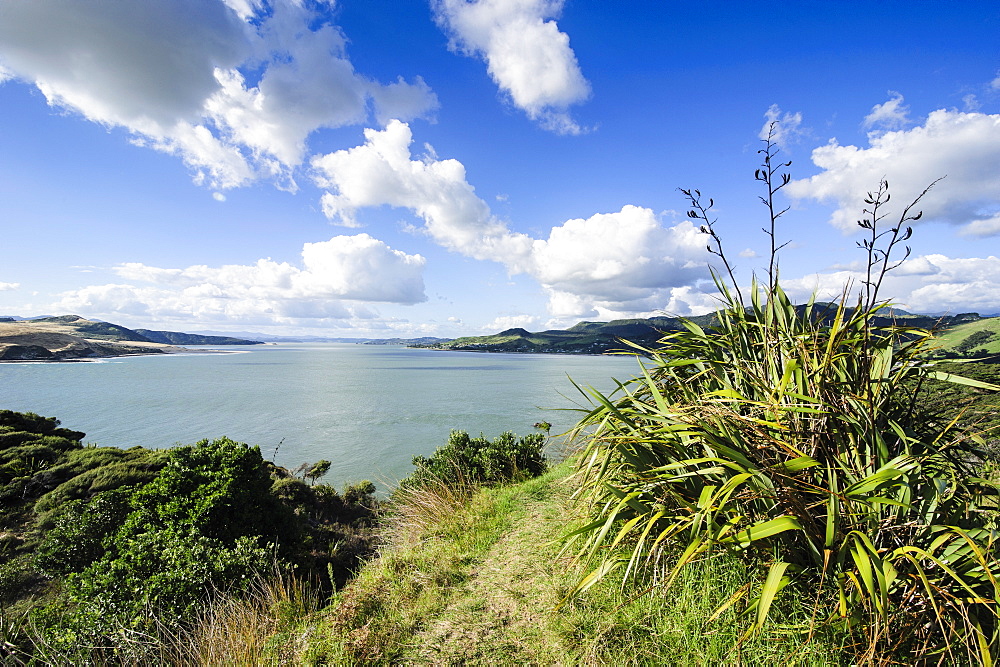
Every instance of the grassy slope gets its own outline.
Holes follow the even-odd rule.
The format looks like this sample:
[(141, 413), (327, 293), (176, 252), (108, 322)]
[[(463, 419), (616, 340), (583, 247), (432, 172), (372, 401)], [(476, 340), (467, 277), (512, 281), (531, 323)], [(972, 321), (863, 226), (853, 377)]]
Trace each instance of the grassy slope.
[(668, 593), (658, 589), (644, 596), (645, 585), (621, 589), (603, 581), (569, 604), (559, 605), (584, 572), (560, 552), (561, 539), (578, 520), (570, 503), (569, 464), (563, 464), (541, 478), (505, 488), (481, 491), (462, 504), (440, 507), (420, 529), (407, 529), (395, 542), (406, 544), (387, 550), (382, 558), (363, 567), (357, 579), (292, 636), (298, 637), (295, 662), (307, 664), (616, 664), (664, 664), (687, 665), (798, 660), (798, 664), (828, 664), (836, 654), (815, 640), (807, 646), (774, 630), (731, 651), (743, 626), (730, 612), (709, 626), (705, 619), (738, 587), (741, 563), (725, 557), (704, 565), (701, 575), (678, 583)]
[[(943, 331), (937, 338), (939, 347), (944, 350), (953, 350), (971, 336), (980, 332), (986, 332), (994, 334), (983, 342), (975, 344), (970, 351), (984, 350), (990, 354), (1000, 354), (1000, 318), (989, 318), (961, 324)], [(985, 337), (983, 333), (979, 337)]]

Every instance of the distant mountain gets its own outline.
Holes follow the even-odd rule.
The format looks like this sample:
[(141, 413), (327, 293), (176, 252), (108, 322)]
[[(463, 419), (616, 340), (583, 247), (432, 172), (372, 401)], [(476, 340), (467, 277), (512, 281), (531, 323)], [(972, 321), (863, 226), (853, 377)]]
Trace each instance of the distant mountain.
[(372, 339), (353, 339), (367, 345), (403, 345), (412, 347), (426, 345), (430, 345), (449, 342), (451, 339), (440, 338), (436, 337), (421, 337), (408, 339), (402, 338)]
[(0, 361), (22, 361), (26, 360), (53, 361), (158, 353), (179, 351), (179, 348), (151, 342), (132, 330), (103, 322), (89, 320), (73, 315), (0, 322)]
[[(644, 347), (653, 347), (665, 333), (681, 330), (685, 319), (707, 329), (718, 321), (715, 313), (685, 318), (677, 318), (664, 316), (645, 319), (627, 319), (604, 322), (583, 321), (565, 330), (550, 330), (532, 333), (522, 328), (512, 328), (493, 335), (458, 338), (447, 342), (412, 346), (443, 350), (531, 353), (601, 354), (616, 351), (634, 351), (622, 341), (628, 341)], [(934, 316), (915, 314), (896, 309), (883, 309), (882, 314), (873, 318), (874, 325), (883, 326), (895, 323), (920, 328), (944, 330), (948, 328), (979, 321), (983, 319), (978, 313), (965, 313), (953, 316)], [(813, 309), (814, 316), (820, 321), (831, 322), (837, 307), (834, 303), (815, 303)], [(797, 306), (800, 313), (806, 306)]]
[(264, 344), (259, 340), (254, 340), (225, 336), (204, 335), (165, 331), (156, 331), (144, 329), (135, 329), (136, 332), (153, 342), (175, 345), (253, 345)]
[(201, 334), (242, 336), (269, 343), (348, 343), (378, 345), (389, 344), (415, 345), (424, 343), (428, 344), (448, 342), (452, 339), (433, 337), (401, 338), (326, 337), (320, 336), (285, 336), (242, 331), (238, 332), (209, 331), (197, 332)]
[(1000, 317), (990, 317), (958, 324), (943, 330), (937, 340), (938, 348), (933, 354), (943, 358), (1000, 358)]

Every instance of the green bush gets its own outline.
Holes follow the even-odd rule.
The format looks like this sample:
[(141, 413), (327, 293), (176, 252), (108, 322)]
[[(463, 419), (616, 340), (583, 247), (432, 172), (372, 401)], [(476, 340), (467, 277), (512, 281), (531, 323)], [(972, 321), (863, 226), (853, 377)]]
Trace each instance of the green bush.
[(66, 589), (71, 608), (55, 616), (39, 611), (38, 621), (56, 623), (45, 631), (59, 637), (67, 628), (79, 626), (82, 618), (111, 618), (124, 627), (149, 621), (148, 610), (154, 610), (160, 623), (175, 623), (192, 611), (208, 592), (241, 587), (275, 561), (275, 544), (291, 542), (297, 528), (290, 511), (272, 495), (269, 465), (262, 458), (258, 448), (224, 439), (169, 450), (166, 464), (151, 481), (136, 488), (100, 493), (88, 502), (70, 503), (44, 541), (36, 562), (41, 570), (53, 576), (66, 574)]
[[(44, 527), (51, 525), (51, 517), (64, 504), (73, 500), (86, 499), (100, 492), (119, 488), (140, 486), (152, 481), (164, 465), (167, 457), (165, 453), (144, 450), (142, 455), (135, 454), (121, 457), (95, 457), (88, 462), (94, 463), (95, 467), (73, 474), (80, 466), (70, 465), (63, 468), (59, 466), (34, 476), (31, 481), (43, 489), (64, 474), (72, 475), (67, 480), (41, 496), (35, 504), (35, 511), (40, 517), (39, 524)], [(110, 460), (114, 462), (101, 464), (102, 460)]]
[(412, 461), (417, 470), (401, 484), (420, 486), (428, 477), (448, 483), (493, 484), (525, 479), (537, 476), (545, 472), (546, 464), (542, 449), (545, 443), (545, 434), (537, 433), (519, 437), (511, 432), (504, 432), (491, 441), (483, 435), (472, 439), (466, 431), (451, 431), (448, 442), (445, 446), (437, 449), (431, 457), (415, 456)]
[(81, 432), (58, 427), (60, 423), (57, 419), (43, 417), (33, 413), (22, 413), (9, 410), (0, 410), (0, 433), (5, 433), (13, 431), (21, 431), (35, 434), (55, 436), (79, 443), (86, 435)]
[(71, 501), (63, 507), (52, 528), (46, 532), (43, 540), (35, 554), (34, 563), (39, 572), (50, 577), (58, 577), (83, 570), (102, 557), (106, 551), (104, 544), (105, 540), (119, 530), (130, 509), (131, 488), (100, 492), (88, 501), (80, 500)]
[(369, 480), (362, 480), (361, 482), (345, 487), (343, 495), (344, 502), (348, 504), (357, 504), (369, 501), (376, 492), (376, 487), (374, 483)]
[[(977, 476), (973, 467), (983, 441), (975, 432), (925, 409), (916, 389), (934, 377), (994, 389), (998, 387), (937, 372), (927, 358), (933, 340), (929, 331), (899, 326), (875, 326), (879, 288), (897, 244), (909, 238), (910, 204), (892, 226), (881, 225), (888, 196), (886, 183), (866, 198), (865, 238), (858, 244), (868, 254), (868, 270), (856, 307), (848, 307), (846, 295), (833, 307), (794, 306), (778, 283), (774, 252), (766, 285), (753, 284), (746, 304), (729, 268), (730, 285), (715, 277), (725, 305), (711, 331), (688, 322), (685, 330), (666, 335), (649, 355), (643, 374), (622, 386), (619, 397), (590, 392), (596, 406), (577, 426), (588, 442), (581, 456), (580, 497), (587, 500), (595, 518), (575, 536), (583, 541), (578, 554), (595, 559), (594, 569), (577, 585), (580, 592), (612, 571), (628, 577), (653, 565), (667, 587), (689, 566), (723, 549), (761, 567), (761, 586), (745, 585), (723, 608), (740, 603), (748, 617), (747, 636), (760, 630), (783, 588), (795, 592), (808, 620), (786, 630), (808, 641), (823, 625), (848, 635), (852, 661), (971, 661), (991, 664), (1000, 643), (996, 485)], [(767, 184), (773, 243), (776, 214), (770, 205), (778, 188), (770, 141), (757, 177)], [(726, 262), (712, 223), (697, 191), (686, 192), (714, 245), (709, 247)]]
[[(966, 355), (970, 354), (974, 348), (987, 342), (996, 337), (997, 333), (987, 330), (980, 330), (969, 335), (955, 346), (955, 349), (958, 353)], [(980, 351), (987, 355), (986, 349)]]

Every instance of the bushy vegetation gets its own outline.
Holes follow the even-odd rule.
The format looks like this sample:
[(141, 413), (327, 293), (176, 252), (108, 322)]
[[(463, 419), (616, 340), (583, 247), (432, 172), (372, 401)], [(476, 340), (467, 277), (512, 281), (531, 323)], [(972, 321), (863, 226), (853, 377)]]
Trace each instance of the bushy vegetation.
[(16, 655), (52, 663), (114, 663), (157, 662), (165, 640), (190, 632), (212, 600), (252, 596), (274, 576), (311, 582), (318, 600), (346, 582), (361, 561), (375, 552), (377, 503), (371, 481), (349, 486), (342, 495), (330, 486), (314, 483), (329, 467), (329, 461), (307, 466), (311, 485), (263, 459), (258, 448), (224, 438), (161, 451), (82, 446), (83, 433), (58, 428), (57, 420), (2, 410), (0, 414), (0, 454), (6, 473), (0, 491), (9, 502), (3, 504), (3, 539), (0, 543), (0, 637)]
[(691, 569), (722, 554), (736, 554), (759, 567), (760, 579), (749, 578), (712, 616), (738, 607), (748, 619), (740, 643), (760, 632), (774, 607), (805, 609), (785, 630), (807, 643), (826, 631), (841, 633), (850, 661), (885, 663), (927, 661), (992, 663), (1000, 645), (1000, 562), (997, 557), (997, 485), (982, 476), (983, 440), (972, 427), (917, 400), (920, 388), (933, 378), (993, 389), (998, 387), (940, 372), (928, 362), (933, 334), (913, 327), (875, 324), (875, 315), (889, 304), (878, 299), (883, 277), (900, 261), (892, 255), (909, 237), (913, 203), (886, 225), (887, 183), (868, 195), (861, 226), (868, 269), (852, 308), (848, 292), (825, 314), (812, 303), (796, 309), (778, 283), (776, 221), (785, 211), (775, 210), (774, 195), (790, 180), (775, 159), (777, 148), (768, 140), (756, 178), (764, 183), (772, 252), (765, 284), (754, 282), (747, 302), (738, 286), (709, 212), (698, 191), (684, 191), (725, 270), (715, 277), (724, 306), (717, 325), (706, 331), (692, 321), (685, 330), (666, 335), (655, 349), (641, 349), (650, 359), (642, 375), (622, 385), (613, 397), (590, 391), (595, 406), (578, 425), (587, 440), (580, 458), (580, 495), (592, 510), (592, 521), (575, 533), (579, 554), (593, 565), (577, 586), (578, 594), (612, 572), (621, 579), (650, 576), (654, 587), (670, 588)]
[(542, 432), (519, 437), (508, 431), (491, 440), (484, 436), (472, 437), (465, 431), (452, 431), (446, 445), (437, 449), (430, 457), (416, 456), (412, 459), (416, 470), (411, 476), (402, 482), (402, 486), (419, 486), (430, 480), (442, 481), (448, 484), (496, 484), (526, 479), (545, 473), (546, 463), (542, 451), (546, 438)]

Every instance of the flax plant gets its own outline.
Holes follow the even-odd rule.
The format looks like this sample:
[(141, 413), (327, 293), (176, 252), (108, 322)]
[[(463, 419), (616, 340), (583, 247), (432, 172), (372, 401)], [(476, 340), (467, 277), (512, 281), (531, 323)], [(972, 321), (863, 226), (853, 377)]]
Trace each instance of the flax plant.
[(701, 221), (730, 282), (713, 273), (723, 306), (709, 331), (687, 321), (683, 330), (665, 335), (653, 350), (632, 345), (647, 358), (639, 374), (609, 395), (584, 388), (593, 405), (575, 428), (583, 442), (577, 496), (590, 504), (594, 520), (570, 536), (569, 544), (593, 566), (575, 589), (578, 594), (609, 573), (625, 578), (641, 573), (665, 572), (657, 584), (668, 588), (686, 567), (722, 551), (736, 552), (760, 565), (760, 583), (747, 582), (711, 618), (736, 609), (747, 615), (747, 637), (762, 629), (774, 604), (805, 603), (811, 621), (789, 629), (809, 641), (817, 631), (842, 633), (856, 662), (932, 660), (991, 664), (1000, 652), (998, 534), (995, 507), (996, 485), (978, 476), (974, 466), (982, 438), (959, 423), (959, 414), (942, 419), (915, 400), (917, 390), (928, 377), (993, 389), (998, 387), (938, 372), (927, 359), (932, 333), (899, 323), (875, 326), (889, 304), (878, 299), (883, 276), (897, 264), (891, 253), (909, 237), (914, 200), (890, 226), (884, 223), (888, 184), (868, 194), (863, 221), (869, 270), (855, 301), (846, 289), (837, 302), (794, 305), (779, 284), (775, 227), (774, 193), (789, 181), (774, 165), (777, 148), (769, 136), (757, 178), (766, 186), (772, 251), (766, 286), (753, 281), (745, 304), (708, 211), (698, 191), (683, 191), (693, 206), (688, 216)]

